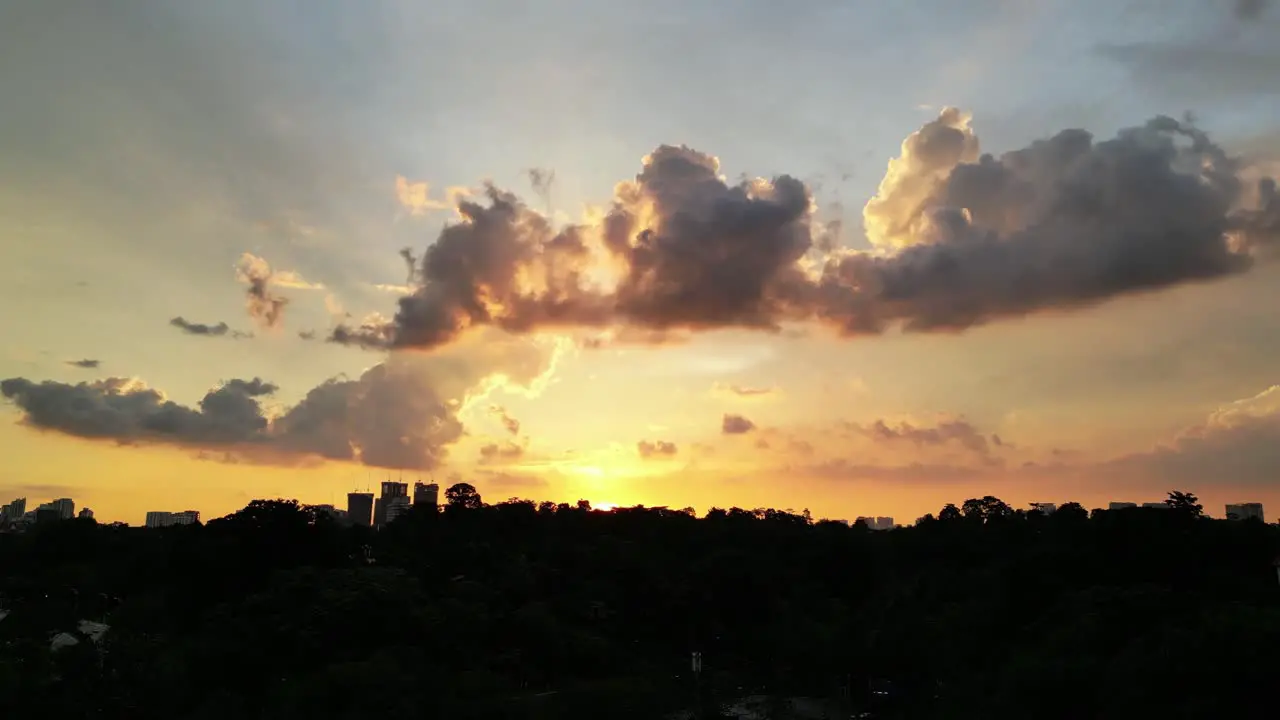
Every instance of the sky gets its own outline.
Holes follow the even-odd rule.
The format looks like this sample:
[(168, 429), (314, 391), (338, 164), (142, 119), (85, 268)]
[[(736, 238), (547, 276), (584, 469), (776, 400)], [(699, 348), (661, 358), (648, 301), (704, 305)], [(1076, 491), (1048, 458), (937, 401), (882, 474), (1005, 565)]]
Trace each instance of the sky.
[(196, 509), (211, 518), (271, 496), (344, 506), (346, 493), (393, 479), (472, 483), (491, 503), (511, 497), (618, 505), (810, 509), (815, 517), (894, 516), (900, 522), (990, 493), (1014, 504), (1161, 500), (1170, 489), (1194, 491), (1216, 516), (1227, 502), (1262, 501), (1280, 513), (1280, 266), (1280, 203), (1272, 177), (1280, 176), (1280, 8), (1258, 0), (1013, 0), (771, 3), (753, 0), (616, 4), (571, 1), (227, 0), (220, 2), (6, 0), (0, 41), (0, 241), (0, 332), (0, 502), (71, 497), (103, 519), (140, 523), (148, 510)]

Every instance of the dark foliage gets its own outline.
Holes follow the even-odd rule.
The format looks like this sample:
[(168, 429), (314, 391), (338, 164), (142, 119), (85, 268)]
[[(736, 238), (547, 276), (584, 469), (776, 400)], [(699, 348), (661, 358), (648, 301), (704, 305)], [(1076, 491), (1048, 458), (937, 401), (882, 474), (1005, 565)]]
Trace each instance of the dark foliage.
[[(291, 501), (260, 501), (206, 525), (153, 530), (68, 521), (37, 526), (27, 533), (0, 535), (0, 653), (0, 694), (13, 717), (244, 718), (658, 718), (699, 703), (709, 719), (722, 704), (743, 696), (808, 697), (831, 713), (920, 718), (1274, 718), (1273, 675), (1280, 663), (1280, 588), (1274, 566), (1280, 535), (1273, 525), (1205, 519), (1194, 496), (1170, 494), (1174, 512), (1140, 509), (1088, 514), (1074, 503), (1051, 514), (1017, 511), (992, 496), (947, 506), (914, 527), (880, 532), (773, 510), (712, 509), (703, 520), (686, 511), (635, 508), (601, 512), (579, 505), (511, 501), (485, 506), (471, 487), (450, 489), (446, 513), (418, 507), (380, 531), (337, 525), (324, 513)], [(106, 622), (111, 629), (96, 643), (76, 631), (79, 619)], [(51, 635), (71, 632), (81, 643), (54, 652)], [(702, 652), (704, 671), (695, 679), (690, 669), (692, 651)]]

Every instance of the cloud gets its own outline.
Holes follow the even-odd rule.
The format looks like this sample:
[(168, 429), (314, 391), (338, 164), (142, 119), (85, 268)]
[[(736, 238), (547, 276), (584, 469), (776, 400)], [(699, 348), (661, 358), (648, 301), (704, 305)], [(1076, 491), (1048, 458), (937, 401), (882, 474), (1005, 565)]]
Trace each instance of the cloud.
[[(271, 291), (272, 284), (279, 284), (279, 279), (265, 260), (247, 252), (241, 256), (236, 268), (237, 279), (248, 285), (246, 306), (249, 313), (262, 327), (271, 328), (278, 326), (289, 300)], [(295, 274), (289, 273), (288, 278), (297, 278)]]
[(919, 426), (904, 422), (891, 426), (883, 420), (878, 420), (871, 424), (864, 426), (852, 425), (851, 427), (864, 436), (878, 442), (906, 442), (918, 447), (929, 446), (940, 446), (950, 443), (955, 443), (980, 456), (987, 456), (990, 450), (988, 438), (974, 426), (963, 418), (943, 421), (934, 426)]
[(101, 363), (100, 360), (94, 359), (81, 359), (79, 360), (72, 360), (66, 361), (66, 364), (70, 366), (85, 369), (95, 369), (99, 367)]
[(223, 451), (248, 462), (293, 464), (321, 458), (395, 469), (433, 469), (444, 462), (449, 447), (464, 435), (459, 413), (474, 392), (491, 392), (495, 377), (512, 386), (537, 385), (549, 361), (546, 352), (532, 343), (490, 338), (483, 342), (436, 355), (393, 354), (355, 379), (335, 377), (310, 390), (298, 403), (280, 412), (268, 413), (260, 401), (276, 392), (276, 385), (257, 379), (228, 381), (209, 391), (194, 407), (182, 406), (135, 379), (116, 378), (73, 384), (12, 378), (0, 382), (0, 392), (21, 410), (23, 422), (30, 427), (90, 439), (132, 444), (168, 444), (208, 451)]
[(520, 421), (509, 414), (505, 408), (497, 405), (491, 405), (489, 409), (492, 414), (496, 415), (503, 426), (511, 435), (518, 435), (520, 431), (521, 425)]
[(672, 442), (659, 440), (654, 442), (646, 441), (641, 441), (637, 443), (637, 451), (640, 457), (648, 459), (663, 456), (675, 456), (678, 452), (678, 448), (676, 444)]
[(1234, 0), (1233, 7), (1233, 11), (1236, 18), (1243, 21), (1250, 21), (1257, 20), (1262, 14), (1269, 4), (1269, 0)]
[(370, 348), (405, 347), (430, 348), (450, 344), (477, 327), (495, 327), (517, 335), (552, 328), (594, 329), (662, 341), (670, 335), (731, 327), (780, 333), (785, 323), (818, 322), (849, 338), (899, 329), (916, 332), (951, 332), (1043, 311), (1081, 309), (1127, 295), (1237, 275), (1280, 240), (1280, 196), (1270, 178), (1250, 184), (1241, 179), (1242, 165), (1191, 124), (1161, 116), (1102, 141), (1083, 130), (1066, 130), (1002, 155), (983, 154), (966, 114), (949, 107), (905, 141), (863, 214), (872, 251), (840, 249), (825, 254), (815, 247), (814, 203), (808, 186), (788, 175), (726, 183), (716, 158), (687, 147), (661, 146), (645, 158), (636, 179), (618, 184), (611, 206), (597, 221), (557, 226), (511, 193), (488, 185), (483, 197), (459, 202), (459, 221), (446, 227), (415, 263), (412, 294), (399, 298), (395, 317), (373, 325), (335, 327), (330, 340)]
[(325, 289), (324, 284), (316, 283), (307, 280), (295, 271), (283, 270), (285, 271), (276, 271), (271, 274), (271, 282), (277, 286), (291, 289), (314, 290), (321, 290)]
[(1171, 484), (1192, 486), (1197, 483), (1216, 483), (1232, 485), (1272, 486), (1280, 475), (1280, 384), (1269, 388), (1252, 397), (1227, 404), (1210, 413), (1203, 422), (1184, 429), (1175, 438), (1148, 451), (1130, 454), (1102, 464), (1098, 470), (1111, 474), (1157, 478)]
[(171, 319), (168, 324), (187, 334), (211, 337), (228, 337), (234, 339), (244, 339), (253, 337), (252, 333), (231, 330), (231, 329), (224, 321), (213, 325), (188, 321), (179, 315)]
[(497, 490), (518, 489), (542, 489), (549, 486), (548, 480), (535, 474), (505, 471), (496, 471), (480, 469), (476, 471), (483, 481), (485, 487), (491, 487)]
[(723, 434), (737, 435), (748, 433), (756, 429), (756, 425), (752, 421), (741, 415), (733, 414), (723, 414), (721, 429)]
[(487, 463), (497, 462), (507, 460), (514, 460), (523, 456), (525, 451), (523, 447), (515, 443), (509, 441), (501, 444), (495, 443), (487, 444), (481, 447), (479, 453), (482, 462)]
[(712, 392), (713, 396), (737, 399), (761, 399), (779, 394), (780, 390), (774, 387), (764, 387), (746, 386), (734, 384), (717, 383), (713, 383)]
[(463, 187), (448, 187), (445, 192), (445, 197), (440, 200), (430, 199), (429, 185), (425, 182), (413, 182), (402, 176), (397, 175), (395, 179), (395, 194), (401, 205), (413, 215), (422, 215), (433, 211), (453, 209), (464, 198), (470, 194), (470, 189)]

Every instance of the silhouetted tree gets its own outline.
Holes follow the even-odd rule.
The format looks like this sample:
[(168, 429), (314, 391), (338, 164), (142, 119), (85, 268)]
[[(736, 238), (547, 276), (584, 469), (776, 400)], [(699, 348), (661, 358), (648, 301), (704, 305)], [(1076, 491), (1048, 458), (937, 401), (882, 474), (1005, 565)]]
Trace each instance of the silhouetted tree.
[(453, 485), (446, 490), (445, 495), (448, 508), (456, 509), (478, 509), (484, 506), (481, 496), (475, 487), (468, 483), (462, 482)]
[(1195, 494), (1187, 492), (1175, 491), (1171, 491), (1164, 503), (1174, 510), (1184, 513), (1193, 517), (1201, 517), (1203, 514), (1203, 506), (1199, 503), (1198, 498)]

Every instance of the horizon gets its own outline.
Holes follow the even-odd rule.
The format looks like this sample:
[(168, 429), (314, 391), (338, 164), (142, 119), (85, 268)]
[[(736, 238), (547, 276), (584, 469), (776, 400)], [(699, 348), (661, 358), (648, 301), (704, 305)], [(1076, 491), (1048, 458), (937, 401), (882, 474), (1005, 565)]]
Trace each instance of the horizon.
[(141, 524), (148, 510), (190, 508), (214, 518), (275, 496), (345, 507), (345, 493), (387, 474), (473, 484), (491, 504), (514, 496), (614, 506), (809, 508), (815, 517), (916, 519), (967, 497), (997, 496), (1016, 508), (1049, 501), (1098, 507), (1189, 490), (1209, 509), (1247, 501), (1280, 508), (1280, 263), (1280, 86), (1280, 13), (1271, 3), (1121, 2), (1086, 9), (1065, 0), (784, 8), (759, 2), (607, 8), (555, 1), (535, 12), (504, 0), (420, 9), (396, 0), (303, 9), (288, 0), (179, 5), (143, 0), (121, 8), (20, 1), (0, 32), (0, 93), (20, 99), (0, 122), (0, 229), (14, 257), (0, 271), (6, 345), (0, 356), (0, 498), (71, 498), (103, 520)]

